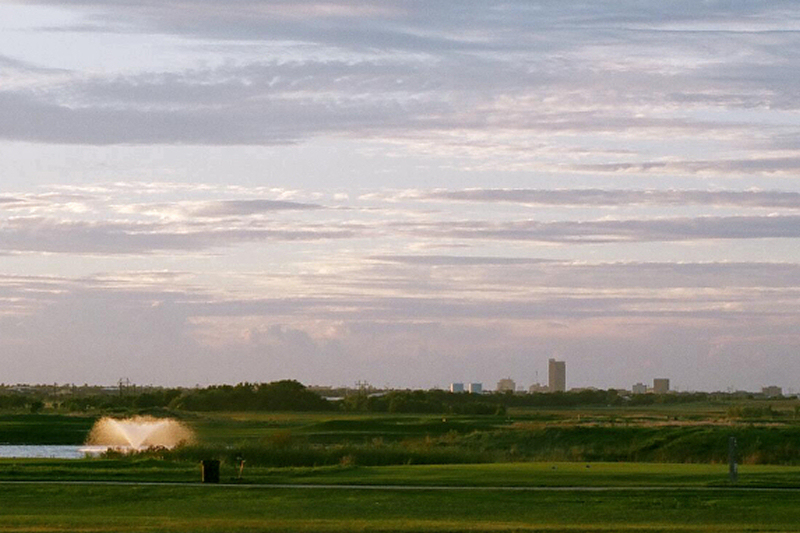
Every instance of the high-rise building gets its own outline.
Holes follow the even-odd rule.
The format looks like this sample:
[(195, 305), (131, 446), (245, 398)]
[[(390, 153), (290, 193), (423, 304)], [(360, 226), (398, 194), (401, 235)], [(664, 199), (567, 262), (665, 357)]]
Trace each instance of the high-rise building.
[(482, 394), (482, 383), (470, 383), (468, 387), (469, 394), (470, 393), (475, 394)]
[(465, 391), (465, 388), (463, 383), (457, 382), (455, 382), (450, 384), (450, 389), (449, 389), (451, 393), (461, 393)]
[(566, 391), (566, 380), (565, 361), (557, 361), (554, 359), (550, 359), (548, 366), (548, 388), (550, 392), (562, 392)]
[(653, 382), (653, 392), (656, 394), (667, 394), (670, 390), (670, 380), (665, 378), (656, 378)]
[(769, 386), (765, 387), (762, 387), (762, 395), (768, 398), (777, 398), (782, 396), (782, 388), (778, 386)]
[(643, 394), (647, 393), (647, 387), (645, 384), (641, 383), (637, 383), (633, 385), (632, 389), (632, 393), (635, 394)]
[(514, 381), (510, 378), (503, 378), (498, 381), (496, 390), (499, 392), (514, 392), (516, 389), (516, 385)]

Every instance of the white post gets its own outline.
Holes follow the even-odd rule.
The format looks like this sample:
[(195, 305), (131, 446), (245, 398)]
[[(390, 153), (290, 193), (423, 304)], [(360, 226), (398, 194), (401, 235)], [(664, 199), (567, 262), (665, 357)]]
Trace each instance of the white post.
[(730, 437), (729, 440), (729, 474), (731, 483), (736, 483), (738, 479), (738, 469), (736, 461), (737, 441), (735, 437)]

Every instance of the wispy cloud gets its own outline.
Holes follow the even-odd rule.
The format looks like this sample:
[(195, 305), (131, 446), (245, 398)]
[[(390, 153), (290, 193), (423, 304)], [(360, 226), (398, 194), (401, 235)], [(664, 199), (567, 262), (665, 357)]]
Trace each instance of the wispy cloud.
[(300, 211), (324, 209), (323, 205), (279, 200), (253, 199), (239, 200), (185, 201), (167, 203), (127, 204), (117, 204), (114, 208), (117, 212), (125, 214), (135, 213), (150, 216), (163, 217), (179, 219), (195, 219), (233, 217), (237, 218), (261, 215), (285, 211)]
[[(654, 340), (673, 338), (679, 330), (684, 336), (680, 347), (713, 354), (724, 345), (733, 361), (747, 360), (747, 347), (768, 335), (774, 349), (788, 350), (798, 345), (796, 326), (800, 284), (800, 270), (796, 264), (766, 263), (577, 263), (515, 258), (384, 256), (367, 261), (360, 269), (342, 269), (344, 284), (329, 274), (312, 277), (298, 275), (284, 280), (280, 298), (254, 285), (246, 296), (205, 286), (196, 274), (166, 271), (130, 271), (83, 277), (0, 276), (0, 297), (11, 314), (0, 313), (0, 347), (24, 355), (27, 365), (43, 361), (43, 353), (57, 345), (59, 356), (47, 365), (63, 379), (76, 379), (93, 364), (96, 374), (111, 380), (122, 370), (138, 380), (152, 379), (147, 369), (172, 374), (174, 364), (193, 368), (183, 379), (200, 382), (245, 379), (233, 369), (276, 375), (278, 362), (296, 378), (315, 381), (345, 380), (353, 365), (368, 364), (370, 380), (381, 375), (396, 358), (418, 360), (419, 365), (405, 365), (393, 375), (402, 382), (424, 381), (433, 368), (439, 375), (458, 361), (480, 375), (491, 374), (490, 367), (533, 356), (543, 360), (557, 348), (570, 350), (573, 373), (580, 372), (581, 345), (591, 344), (594, 354), (611, 350), (616, 355), (606, 362), (627, 379), (636, 380), (637, 356), (657, 365), (672, 353), (652, 347)], [(425, 277), (436, 276), (443, 284), (431, 293)], [(10, 371), (24, 376), (17, 358), (9, 362)], [(382, 270), (380, 292), (370, 283), (378, 272)], [(108, 353), (122, 354), (131, 359), (108, 361)], [(427, 346), (437, 356), (421, 355), (418, 347)], [(460, 291), (466, 282), (473, 295), (467, 299)], [(215, 362), (228, 370), (208, 373)], [(385, 357), (365, 356), (378, 350), (389, 354)], [(690, 375), (673, 370), (687, 384)], [(615, 379), (602, 373), (596, 380)], [(100, 334), (99, 342), (84, 342)], [(416, 284), (416, 294), (406, 283)]]
[(33, 217), (20, 217), (7, 220), (0, 227), (0, 250), (10, 251), (79, 254), (145, 254), (186, 251), (206, 251), (249, 242), (311, 241), (329, 239), (352, 239), (360, 233), (360, 228), (353, 226), (333, 227), (316, 224), (290, 225), (267, 225), (248, 227), (183, 227), (168, 223), (137, 223), (117, 221), (92, 222), (84, 221), (66, 221)]
[[(297, 2), (243, 1), (231, 12), (198, 0), (132, 4), (97, 0), (68, 6), (106, 32), (160, 32), (192, 39), (184, 43), (187, 50), (194, 44), (198, 62), (172, 71), (115, 74), (47, 69), (7, 57), (1, 64), (14, 71), (14, 82), (0, 93), (0, 138), (57, 143), (120, 144), (283, 144), (331, 135), (440, 145), (457, 144), (462, 132), (503, 132), (546, 138), (558, 135), (561, 148), (582, 148), (575, 135), (589, 135), (602, 140), (607, 149), (632, 149), (640, 158), (561, 165), (561, 171), (650, 172), (665, 168), (695, 172), (788, 172), (796, 167), (793, 157), (771, 153), (763, 139), (796, 133), (796, 123), (773, 124), (770, 110), (798, 109), (792, 73), (799, 59), (791, 52), (799, 38), (789, 30), (800, 24), (796, 5), (782, 2), (730, 8), (678, 4), (662, 8), (627, 2), (593, 2), (583, 6), (553, 4), (534, 8), (522, 1), (493, 6), (447, 2), (434, 7), (417, 3)], [(661, 139), (679, 134), (715, 148), (715, 139), (735, 140), (737, 153), (718, 162), (677, 158), (669, 149), (655, 155), (671, 158), (670, 163), (652, 159), (653, 146), (640, 146), (642, 139)], [(231, 61), (208, 63), (204, 42), (249, 43), (259, 53), (231, 53)], [(508, 141), (495, 135), (487, 150), (509, 148)], [(546, 154), (538, 151), (529, 154), (530, 164)], [(468, 153), (485, 158), (475, 147)], [(62, 2), (39, 2), (63, 7)]]
[(430, 255), (409, 255), (407, 256), (374, 256), (369, 259), (378, 261), (382, 261), (415, 265), (438, 266), (461, 266), (514, 265), (535, 265), (553, 261), (539, 258), (501, 257), (454, 256)]
[[(121, 183), (102, 186), (0, 196), (0, 250), (7, 253), (116, 254), (148, 255), (175, 252), (209, 252), (249, 243), (307, 242), (332, 240), (352, 242), (374, 237), (441, 247), (456, 242), (528, 242), (566, 245), (748, 239), (800, 239), (800, 194), (786, 191), (737, 191), (576, 189), (566, 190), (500, 189), (380, 191), (364, 194), (345, 208), (325, 204), (249, 196), (254, 192), (264, 194), (263, 190), (200, 188), (152, 185), (142, 203), (143, 192)], [(539, 219), (530, 211), (508, 212), (502, 205), (509, 203), (552, 208), (579, 207), (607, 210), (607, 215), (563, 212), (553, 221), (552, 212)], [(646, 211), (653, 206), (680, 211), (695, 206), (702, 211), (696, 216), (654, 215)], [(705, 208), (747, 210), (753, 213), (716, 217), (705, 212)], [(271, 197), (316, 197), (315, 192), (273, 190)], [(486, 204), (481, 216), (474, 216), (464, 204)], [(445, 256), (430, 256), (426, 261), (453, 261)], [(491, 257), (458, 260), (492, 262)], [(432, 211), (428, 203), (437, 202), (444, 207)], [(614, 211), (620, 207), (628, 207), (623, 217)], [(379, 207), (392, 199), (391, 208)], [(501, 261), (530, 261), (529, 259), (505, 259)], [(191, 198), (167, 201), (168, 197)]]
[(188, 208), (189, 215), (205, 217), (236, 216), (244, 216), (272, 212), (272, 211), (322, 209), (321, 205), (285, 201), (267, 200), (225, 200), (227, 201), (209, 202), (204, 204)]
[(725, 239), (800, 238), (800, 216), (756, 216), (712, 217), (708, 216), (692, 218), (669, 218), (649, 220), (612, 220), (545, 222), (526, 220), (510, 222), (457, 221), (426, 224), (403, 223), (396, 226), (398, 230), (421, 236), (437, 238), (527, 241), (569, 244), (662, 241), (675, 241)]
[(711, 191), (689, 190), (630, 190), (596, 189), (467, 189), (462, 190), (402, 191), (392, 196), (396, 199), (411, 199), (478, 202), (502, 202), (532, 205), (557, 206), (604, 206), (651, 205), (682, 206), (686, 205), (717, 206), (728, 206), (750, 208), (771, 208), (794, 209), (800, 208), (800, 193), (784, 191)]
[(577, 165), (573, 168), (584, 171), (599, 172), (643, 173), (666, 173), (701, 174), (705, 173), (726, 175), (731, 173), (742, 174), (762, 173), (767, 174), (784, 174), (795, 175), (800, 168), (800, 156), (791, 156), (789, 157), (764, 157), (748, 159), (729, 159), (694, 161), (657, 162), (625, 163), (614, 163)]
[[(800, 9), (796, 2), (653, 2), (600, 0), (585, 2), (472, 1), (238, 0), (233, 7), (212, 0), (11, 0), (0, 7), (26, 16), (0, 20), (0, 29), (11, 29), (0, 45), (0, 148), (8, 171), (0, 188), (0, 350), (4, 372), (20, 379), (118, 379), (121, 372), (156, 382), (291, 377), (327, 382), (398, 375), (408, 384), (536, 371), (535, 362), (561, 352), (569, 356), (577, 384), (623, 386), (657, 371), (702, 387), (700, 373), (711, 383), (775, 380), (800, 372), (798, 324), (800, 209), (796, 71), (800, 70)], [(727, 368), (764, 369), (740, 379)]]

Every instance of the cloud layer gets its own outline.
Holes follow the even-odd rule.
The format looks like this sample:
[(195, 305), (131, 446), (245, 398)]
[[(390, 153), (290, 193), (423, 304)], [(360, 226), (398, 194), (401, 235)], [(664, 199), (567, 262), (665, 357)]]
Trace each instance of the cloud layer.
[(773, 383), (789, 388), (800, 370), (797, 308), (800, 291), (800, 99), (795, 73), (800, 69), (800, 9), (795, 2), (597, 1), (559, 3), (390, 0), (237, 0), (222, 7), (218, 0), (21, 0), (0, 3), (0, 153), (5, 165), (0, 187), (0, 355), (6, 381), (116, 381), (122, 374), (140, 382), (187, 384), (284, 378), (342, 384), (365, 378), (378, 385), (427, 386), (465, 380), (490, 382), (510, 374), (523, 384), (534, 380), (550, 356), (567, 359), (569, 385), (617, 387), (668, 375), (679, 388), (754, 388)]
[[(378, 237), (403, 242), (420, 242), (428, 246), (447, 245), (473, 246), (473, 241), (495, 242), (520, 241), (566, 245), (585, 244), (725, 240), (800, 239), (800, 194), (788, 192), (720, 191), (520, 190), (409, 191), (397, 193), (365, 193), (358, 202), (347, 199), (345, 204), (331, 196), (325, 204), (266, 198), (188, 200), (140, 202), (142, 191), (127, 202), (121, 195), (132, 188), (120, 183), (104, 188), (105, 192), (116, 191), (112, 197), (98, 194), (60, 194), (55, 191), (37, 194), (11, 194), (0, 198), (0, 249), (4, 253), (115, 254), (146, 254), (217, 251), (242, 244), (341, 240), (351, 242)], [(503, 207), (504, 202), (530, 206), (607, 208), (606, 214), (587, 217), (573, 214), (566, 220), (538, 220), (525, 213), (509, 214)], [(750, 210), (753, 214), (717, 216), (703, 212), (697, 216), (653, 215), (641, 210), (653, 206), (669, 208), (699, 207)], [(613, 209), (624, 205), (638, 209), (637, 216), (614, 214)], [(483, 216), (467, 215), (464, 206), (477, 203), (482, 204)], [(426, 205), (431, 201), (440, 201), (442, 208), (432, 213)], [(209, 194), (202, 186), (194, 194)], [(191, 187), (184, 187), (182, 195), (191, 194)], [(307, 192), (305, 197), (319, 197), (319, 193)], [(273, 197), (281, 197), (282, 191), (272, 191)]]
[[(707, 242), (743, 241), (767, 248), (782, 240), (793, 248), (800, 231), (796, 194), (782, 191), (502, 190), (459, 190), (363, 191), (357, 199), (327, 192), (167, 183), (112, 183), (5, 193), (0, 200), (0, 246), (8, 264), (46, 264), (54, 258), (88, 264), (84, 274), (35, 275), (18, 273), (0, 276), (0, 348), (16, 355), (8, 370), (22, 380), (80, 380), (88, 371), (104, 382), (123, 372), (139, 381), (202, 382), (295, 377), (305, 381), (347, 383), (355, 367), (363, 369), (365, 379), (399, 385), (445, 385), (448, 379), (495, 379), (509, 373), (531, 383), (549, 356), (568, 357), (573, 382), (617, 387), (667, 373), (687, 388), (754, 387), (788, 364), (785, 356), (800, 345), (796, 330), (800, 293), (800, 262), (751, 254), (752, 260), (730, 261), (723, 246), (714, 260), (686, 260), (677, 246), (708, 248)], [(710, 371), (723, 359), (731, 368), (752, 363), (762, 356), (763, 373), (748, 377)], [(668, 259), (637, 259), (640, 245), (657, 242)], [(617, 245), (612, 259), (593, 259), (582, 250)], [(708, 209), (735, 210), (748, 214), (712, 217)], [(697, 217), (677, 216), (688, 208), (701, 210)], [(695, 366), (677, 366), (690, 353)]]
[[(586, 174), (794, 175), (798, 169), (798, 122), (790, 118), (799, 107), (794, 77), (800, 13), (792, 2), (702, 6), (683, 2), (657, 7), (650, 3), (597, 1), (579, 5), (512, 2), (489, 6), (478, 3), (442, 2), (435, 7), (419, 2), (301, 2), (241, 1), (228, 13), (205, 1), (123, 2), (100, 0), (71, 5), (79, 19), (51, 29), (70, 35), (164, 35), (179, 39), (186, 62), (167, 70), (143, 69), (104, 74), (90, 69), (66, 69), (0, 56), (0, 65), (9, 84), (0, 93), (0, 138), (48, 143), (127, 144), (279, 145), (327, 136), (380, 140), (437, 156), (468, 158), (467, 167)], [(36, 3), (63, 7), (61, 1)]]

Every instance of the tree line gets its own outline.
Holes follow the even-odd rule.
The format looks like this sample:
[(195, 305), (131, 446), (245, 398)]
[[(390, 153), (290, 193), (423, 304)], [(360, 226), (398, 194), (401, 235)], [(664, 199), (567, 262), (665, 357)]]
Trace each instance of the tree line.
[(268, 383), (240, 383), (236, 385), (218, 385), (193, 389), (165, 388), (115, 394), (79, 394), (65, 397), (57, 396), (50, 397), (41, 392), (16, 393), (0, 392), (0, 409), (39, 411), (45, 407), (65, 411), (140, 411), (164, 409), (192, 411), (337, 411), (396, 413), (499, 415), (512, 407), (559, 407), (643, 405), (681, 403), (731, 399), (730, 395), (719, 393), (685, 393), (664, 395), (644, 394), (631, 395), (615, 390), (587, 390), (563, 392), (523, 394), (505, 393), (474, 394), (432, 390), (364, 391), (352, 393), (342, 399), (329, 400), (294, 380), (282, 380)]

